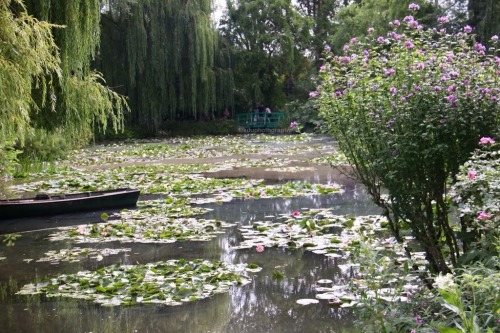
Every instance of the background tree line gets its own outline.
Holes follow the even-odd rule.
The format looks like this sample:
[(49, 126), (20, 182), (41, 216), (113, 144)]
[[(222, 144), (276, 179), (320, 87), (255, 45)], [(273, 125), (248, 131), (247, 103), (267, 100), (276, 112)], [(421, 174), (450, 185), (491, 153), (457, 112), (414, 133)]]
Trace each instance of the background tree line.
[[(139, 128), (147, 135), (156, 135), (167, 120), (201, 120), (219, 118), (227, 110), (232, 113), (250, 111), (253, 105), (260, 102), (280, 110), (305, 105), (302, 109), (307, 117), (313, 110), (307, 107), (308, 92), (314, 88), (313, 78), (322, 64), (325, 47), (338, 52), (350, 38), (364, 35), (368, 27), (374, 27), (378, 35), (389, 31), (388, 22), (403, 15), (410, 1), (386, 0), (242, 0), (227, 0), (225, 13), (219, 23), (211, 19), (214, 5), (211, 0), (178, 1), (142, 0), (75, 0), (70, 2), (59, 0), (0, 0), (0, 163), (3, 173), (20, 150), (24, 155), (49, 158), (67, 148), (87, 144), (98, 132), (121, 131), (125, 127)], [(493, 0), (415, 0), (421, 7), (419, 21), (431, 27), (439, 16), (446, 15), (450, 18), (449, 30), (468, 23), (482, 40), (500, 32), (500, 2)]]

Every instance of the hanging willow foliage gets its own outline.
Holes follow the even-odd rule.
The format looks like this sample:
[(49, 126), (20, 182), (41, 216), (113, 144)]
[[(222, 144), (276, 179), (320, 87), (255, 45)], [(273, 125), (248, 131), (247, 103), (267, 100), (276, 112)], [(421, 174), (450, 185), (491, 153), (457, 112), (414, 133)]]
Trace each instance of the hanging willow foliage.
[(500, 34), (500, 2), (495, 0), (486, 0), (484, 3), (484, 16), (479, 24), (479, 28), (478, 30), (482, 40), (485, 41), (489, 41), (492, 36)]
[[(0, 139), (1, 147), (5, 147), (5, 143), (22, 145), (26, 134), (31, 129), (30, 116), (33, 110), (37, 111), (37, 105), (32, 98), (31, 92), (34, 85), (45, 95), (52, 96), (51, 82), (46, 79), (53, 75), (60, 78), (61, 72), (57, 48), (51, 33), (51, 29), (56, 27), (27, 15), (25, 8), (20, 1), (0, 0)], [(3, 152), (0, 147), (0, 159)], [(40, 105), (44, 105), (43, 99)]]
[[(122, 126), (123, 113), (128, 107), (124, 98), (106, 87), (104, 81), (99, 73), (91, 70), (91, 62), (95, 55), (100, 41), (100, 0), (25, 0), (28, 12), (41, 20), (47, 21), (65, 28), (51, 29), (60, 53), (62, 76), (53, 78), (56, 98), (50, 99), (50, 109), (56, 112), (41, 112), (31, 116), (34, 126), (54, 131), (62, 129), (74, 145), (87, 144), (93, 135), (95, 126), (104, 131), (110, 122), (113, 128), (118, 131)], [(34, 96), (41, 109), (48, 111), (49, 107), (41, 103), (46, 99), (45, 91), (34, 90)]]
[(160, 0), (144, 0), (134, 1), (110, 0), (103, 15), (102, 24), (103, 30), (99, 63), (101, 69), (112, 86), (123, 86), (120, 91), (128, 96), (132, 110), (132, 122), (154, 133), (159, 130), (164, 120), (192, 118), (210, 118), (221, 113), (225, 107), (232, 107), (232, 91), (233, 87), (232, 72), (229, 66), (229, 54), (220, 47), (218, 35), (211, 20), (212, 0), (195, 0), (191, 1), (179, 0), (164, 1)]

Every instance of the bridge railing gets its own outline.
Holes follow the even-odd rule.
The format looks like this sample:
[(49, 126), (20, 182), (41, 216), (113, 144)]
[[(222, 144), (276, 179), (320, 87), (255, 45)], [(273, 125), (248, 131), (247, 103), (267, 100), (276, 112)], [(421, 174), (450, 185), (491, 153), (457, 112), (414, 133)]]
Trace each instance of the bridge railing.
[(237, 114), (236, 113), (235, 118), (239, 127), (242, 127), (246, 129), (257, 128), (269, 128), (271, 129), (278, 128), (285, 117), (285, 114), (282, 112), (273, 112), (270, 114), (265, 114), (264, 117), (251, 112), (247, 113), (243, 113)]

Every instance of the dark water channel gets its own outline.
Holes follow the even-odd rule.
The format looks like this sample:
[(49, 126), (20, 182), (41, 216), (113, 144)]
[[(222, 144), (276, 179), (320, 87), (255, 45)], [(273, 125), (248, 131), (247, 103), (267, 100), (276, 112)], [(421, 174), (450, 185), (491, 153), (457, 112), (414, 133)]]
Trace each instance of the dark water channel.
[[(291, 250), (276, 248), (266, 248), (261, 254), (252, 249), (233, 249), (242, 240), (236, 226), (209, 242), (179, 242), (171, 244), (124, 244), (116, 243), (90, 244), (90, 247), (131, 248), (131, 252), (106, 257), (101, 261), (90, 259), (74, 263), (51, 264), (46, 262), (36, 262), (45, 252), (76, 246), (85, 248), (85, 244), (73, 244), (69, 241), (50, 242), (45, 238), (53, 231), (43, 230), (23, 233), (13, 247), (1, 246), (0, 256), (7, 258), (0, 261), (0, 332), (95, 332), (197, 332), (338, 332), (352, 325), (353, 315), (351, 310), (328, 307), (327, 301), (305, 306), (296, 303), (298, 299), (315, 297), (314, 283), (320, 279), (331, 279), (336, 284), (344, 284), (350, 277), (350, 272), (340, 259), (327, 257), (302, 250)], [(235, 263), (255, 263), (264, 268), (261, 272), (252, 274), (252, 283), (233, 287), (230, 292), (199, 301), (178, 306), (160, 306), (148, 305), (129, 307), (105, 307), (84, 301), (54, 299), (35, 296), (12, 296), (9, 288), (15, 289), (38, 278), (90, 269), (95, 269), (118, 262), (125, 264), (145, 263), (178, 258), (219, 260)], [(338, 214), (366, 215), (379, 212), (369, 202), (365, 194), (357, 188), (341, 194), (285, 199), (267, 199), (238, 201), (213, 206), (214, 210), (205, 216), (243, 225), (247, 225), (255, 221), (273, 219), (279, 215), (303, 208), (333, 207)], [(84, 223), (97, 217), (87, 214), (63, 217), (57, 224)], [(285, 277), (279, 281), (271, 277), (274, 270), (280, 270)], [(49, 219), (33, 219), (32, 223), (55, 223)]]

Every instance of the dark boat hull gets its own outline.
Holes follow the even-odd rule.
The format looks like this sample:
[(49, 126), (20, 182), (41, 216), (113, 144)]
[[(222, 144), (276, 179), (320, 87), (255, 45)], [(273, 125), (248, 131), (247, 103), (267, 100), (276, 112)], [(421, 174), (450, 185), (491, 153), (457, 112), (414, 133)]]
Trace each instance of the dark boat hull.
[(124, 208), (136, 206), (140, 191), (136, 189), (116, 189), (114, 190), (89, 192), (61, 195), (51, 195), (46, 198), (33, 198), (9, 200), (0, 200), (0, 219), (6, 219), (45, 216), (73, 213), (88, 211), (95, 211), (114, 208)]

